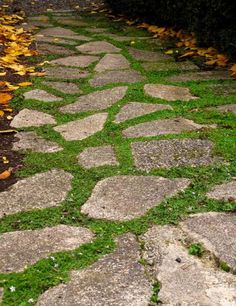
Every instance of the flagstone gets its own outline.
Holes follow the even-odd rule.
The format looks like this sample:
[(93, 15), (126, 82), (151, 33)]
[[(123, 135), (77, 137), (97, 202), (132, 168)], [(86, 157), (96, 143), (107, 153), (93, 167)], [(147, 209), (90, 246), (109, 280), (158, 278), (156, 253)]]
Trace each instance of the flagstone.
[(96, 72), (103, 72), (107, 70), (115, 70), (128, 69), (130, 66), (129, 62), (123, 55), (117, 54), (106, 54), (100, 61), (96, 66), (95, 69)]
[(151, 51), (142, 50), (134, 48), (128, 48), (130, 55), (136, 59), (136, 60), (143, 61), (151, 62), (158, 61), (167, 60), (171, 60), (171, 58), (170, 56), (166, 55), (162, 52), (158, 51), (155, 52)]
[(148, 171), (159, 168), (183, 167), (190, 166), (194, 166), (192, 167), (209, 165), (219, 160), (218, 158), (214, 157), (213, 152), (214, 147), (212, 142), (208, 140), (192, 139), (173, 139), (171, 140), (165, 140), (140, 142), (136, 142), (131, 145), (132, 149), (132, 153), (134, 157), (135, 165), (138, 169)]
[(197, 99), (197, 97), (193, 96), (191, 93), (189, 88), (182, 87), (170, 85), (154, 84), (146, 84), (144, 87), (145, 94), (150, 96), (153, 97), (162, 99), (170, 101), (174, 101), (178, 100), (187, 101), (194, 99)]
[(125, 86), (123, 87), (117, 87), (110, 89), (99, 91), (86, 95), (79, 97), (76, 102), (62, 107), (60, 109), (61, 112), (73, 113), (77, 112), (81, 112), (98, 110), (102, 110), (112, 106), (115, 103), (124, 98), (125, 95), (128, 89), (129, 88)]
[(95, 56), (89, 56), (84, 55), (80, 56), (71, 56), (50, 61), (50, 64), (54, 64), (66, 66), (71, 66), (83, 68), (87, 67), (91, 64), (99, 60), (99, 57)]
[(46, 77), (54, 78), (59, 79), (70, 79), (68, 80), (76, 79), (85, 78), (89, 75), (87, 71), (84, 71), (77, 68), (63, 67), (48, 67), (43, 70), (46, 72)]
[(132, 36), (124, 36), (108, 33), (104, 33), (104, 35), (108, 36), (110, 38), (120, 42), (127, 41), (143, 40), (146, 40), (150, 38), (151, 37), (148, 37), (144, 36), (146, 37)]
[(126, 221), (143, 216), (150, 209), (158, 205), (167, 197), (171, 197), (188, 187), (190, 181), (184, 178), (171, 180), (162, 177), (150, 176), (113, 176), (115, 177), (106, 178), (99, 182), (98, 182), (93, 191), (91, 196), (86, 203), (82, 206), (81, 211), (83, 214), (87, 214), (90, 218), (120, 221)]
[(120, 123), (129, 119), (131, 119), (158, 111), (167, 110), (173, 110), (173, 109), (170, 105), (160, 104), (143, 103), (137, 102), (129, 102), (129, 103), (123, 106), (120, 111), (115, 117), (114, 123)]
[(236, 178), (233, 178), (235, 179), (229, 182), (219, 185), (215, 186), (212, 190), (207, 193), (207, 197), (211, 198), (212, 199), (228, 201), (236, 201)]
[(63, 99), (45, 91), (40, 89), (35, 89), (30, 91), (29, 91), (23, 94), (25, 98), (26, 99), (30, 99), (37, 100), (45, 102), (49, 102), (62, 101)]
[(227, 96), (235, 95), (236, 93), (236, 82), (232, 81), (234, 82), (227, 84), (218, 84), (210, 85), (207, 90), (209, 90), (215, 94), (215, 95), (219, 95), (229, 97)]
[(79, 16), (75, 18), (72, 17), (68, 18), (69, 17), (65, 18), (61, 17), (56, 18), (56, 21), (61, 24), (64, 25), (66, 25), (76, 27), (84, 27), (89, 25), (84, 21), (82, 20), (81, 19)]
[[(45, 43), (60, 44), (73, 45), (77, 45), (77, 42), (72, 40), (61, 38), (46, 36), (37, 34), (37, 35), (34, 36), (34, 37), (36, 41), (36, 42), (40, 43), (45, 42)], [(68, 48), (67, 50), (69, 50)]]
[(68, 38), (85, 41), (89, 41), (92, 39), (88, 37), (83, 35), (79, 35), (79, 34), (69, 29), (67, 29), (60, 27), (53, 27), (55, 28), (50, 28), (41, 30), (38, 34), (39, 35), (50, 36), (57, 37)]
[(92, 28), (86, 28), (86, 31), (93, 33), (102, 33), (108, 31), (108, 29), (106, 28), (96, 28), (90, 27)]
[(63, 138), (68, 141), (78, 140), (82, 140), (87, 138), (102, 130), (106, 121), (108, 114), (106, 113), (97, 113), (99, 114), (92, 115), (83, 119), (76, 120), (65, 124), (54, 127), (54, 130), (60, 133)]
[(195, 70), (199, 70), (199, 67), (197, 66), (193, 63), (189, 61), (179, 62), (174, 62), (174, 60), (172, 60), (168, 59), (168, 61), (162, 62), (153, 62), (143, 63), (142, 66), (145, 70), (150, 71), (170, 71), (177, 70), (184, 71)]
[(94, 54), (107, 53), (117, 53), (121, 51), (121, 49), (116, 47), (110, 43), (109, 43), (105, 41), (97, 41), (93, 42), (90, 42), (76, 47), (77, 50), (84, 53)]
[(167, 77), (167, 80), (173, 82), (180, 82), (195, 81), (199, 81), (218, 80), (222, 80), (231, 79), (231, 75), (230, 71), (226, 70), (219, 71), (215, 70), (212, 71), (203, 71), (199, 72), (183, 73), (176, 76), (173, 76)]
[(37, 46), (37, 50), (38, 50), (40, 54), (45, 55), (57, 54), (58, 55), (70, 55), (75, 54), (75, 51), (69, 49), (64, 47), (47, 43), (39, 43)]
[(10, 126), (15, 128), (32, 127), (36, 127), (49, 124), (56, 124), (56, 120), (50, 115), (46, 113), (30, 109), (23, 109), (17, 114), (11, 122)]
[[(48, 227), (37, 230), (30, 230), (10, 232), (0, 235), (0, 273), (6, 273), (19, 272), (34, 264), (41, 259), (45, 258), (52, 253), (70, 251), (80, 247), (82, 244), (90, 242), (94, 236), (92, 232), (86, 228), (63, 225), (58, 225), (53, 227)], [(56, 264), (56, 260), (52, 255), (48, 258)]]
[(0, 209), (0, 218), (6, 215), (14, 214), (20, 212), (29, 211), (35, 209), (40, 209), (58, 206), (62, 201), (64, 201), (68, 193), (71, 189), (71, 182), (72, 178), (73, 178), (71, 174), (62, 170), (57, 170), (56, 169), (43, 173), (37, 174), (31, 177), (20, 180), (9, 188), (9, 189), (1, 193), (0, 194), (0, 200), (1, 204)]
[(43, 84), (48, 86), (59, 91), (64, 92), (62, 93), (73, 94), (77, 94), (83, 92), (78, 88), (80, 87), (76, 84), (69, 82), (57, 82), (49, 81), (47, 82), (43, 82)]
[(215, 109), (221, 112), (230, 112), (236, 114), (236, 104), (230, 104), (226, 105), (222, 105), (214, 107), (217, 108)]

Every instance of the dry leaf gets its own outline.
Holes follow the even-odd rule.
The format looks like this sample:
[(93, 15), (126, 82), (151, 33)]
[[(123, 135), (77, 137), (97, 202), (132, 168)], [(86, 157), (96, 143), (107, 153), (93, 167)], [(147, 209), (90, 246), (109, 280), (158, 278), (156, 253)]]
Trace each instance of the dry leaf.
[(4, 180), (8, 178), (9, 176), (10, 178), (11, 172), (7, 170), (3, 171), (5, 172), (0, 173), (0, 180)]

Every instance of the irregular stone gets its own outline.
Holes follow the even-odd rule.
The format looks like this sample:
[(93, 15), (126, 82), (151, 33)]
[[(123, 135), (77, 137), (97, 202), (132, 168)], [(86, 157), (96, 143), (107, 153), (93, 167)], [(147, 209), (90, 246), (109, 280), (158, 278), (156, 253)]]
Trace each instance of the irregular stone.
[(62, 101), (63, 99), (47, 92), (43, 90), (39, 89), (35, 89), (25, 93), (24, 94), (25, 99), (32, 99), (41, 101), (45, 102), (49, 102)]
[(20, 132), (15, 135), (15, 137), (17, 141), (13, 143), (13, 150), (16, 151), (22, 151), (31, 150), (35, 152), (46, 153), (54, 153), (62, 150), (64, 149), (57, 144), (57, 143), (50, 141), (46, 140), (43, 138), (39, 136), (34, 132)]
[(221, 105), (216, 107), (216, 109), (220, 111), (221, 112), (231, 112), (235, 114), (236, 114), (236, 104), (230, 104), (226, 105)]
[(88, 77), (89, 73), (76, 68), (62, 67), (48, 67), (44, 69), (46, 73), (46, 77), (61, 79), (77, 79), (84, 78)]
[(145, 244), (144, 251), (144, 258), (151, 267), (150, 268), (153, 274), (153, 277), (161, 283), (161, 288), (157, 296), (163, 305), (207, 305), (211, 306), (234, 305), (236, 300), (236, 283), (235, 276), (221, 271), (216, 270), (202, 263), (200, 259), (194, 256), (188, 255), (188, 250), (183, 246), (185, 237), (179, 228), (167, 225), (162, 226), (153, 226), (142, 238)]
[(174, 101), (178, 100), (187, 101), (198, 98), (192, 95), (191, 94), (189, 88), (187, 88), (176, 86), (171, 85), (153, 84), (146, 84), (144, 87), (145, 94), (149, 95), (149, 96), (166, 100), (170, 101)]
[(103, 257), (86, 269), (71, 272), (70, 281), (66, 284), (62, 284), (50, 289), (41, 295), (36, 306), (50, 306), (54, 305), (61, 306), (69, 306), (73, 305), (84, 306), (106, 305), (123, 306), (148, 306), (152, 292), (152, 288), (151, 284), (147, 279), (144, 266), (140, 264), (140, 251), (138, 243), (135, 236), (131, 234), (127, 234), (120, 237), (116, 241), (118, 245), (116, 250), (112, 253)]
[(123, 55), (117, 54), (106, 54), (100, 61), (96, 66), (95, 69), (96, 72), (102, 72), (108, 70), (116, 70), (125, 69), (129, 68), (130, 65), (128, 61)]
[(72, 175), (62, 170), (54, 170), (43, 173), (37, 174), (31, 177), (26, 178), (19, 181), (15, 184), (10, 187), (7, 191), (0, 193), (0, 202), (2, 203), (0, 209), (0, 217), (7, 215), (14, 214), (18, 212), (28, 211), (34, 209), (41, 209), (45, 208), (58, 206), (62, 201), (64, 201), (68, 193), (71, 189), (71, 185)]
[(79, 15), (78, 18), (71, 18), (73, 17), (68, 18), (64, 18), (62, 17), (56, 18), (56, 21), (61, 24), (70, 26), (79, 27), (84, 27), (88, 25), (87, 23), (79, 19)]
[(41, 35), (48, 36), (58, 37), (74, 39), (79, 40), (85, 41), (89, 41), (92, 39), (83, 35), (79, 35), (78, 33), (74, 32), (69, 29), (67, 29), (59, 27), (53, 27), (55, 28), (50, 28), (42, 30), (37, 34)]
[(143, 63), (142, 66), (145, 70), (150, 71), (165, 71), (178, 70), (182, 71), (195, 70), (199, 70), (199, 67), (189, 61), (179, 62), (175, 62), (170, 60), (167, 62), (168, 61), (162, 62), (155, 62)]
[(48, 124), (56, 124), (56, 120), (50, 115), (46, 113), (34, 110), (28, 109), (23, 109), (17, 114), (11, 122), (10, 126), (16, 128), (30, 127), (34, 126), (36, 127)]
[(108, 33), (110, 34), (105, 33), (103, 34), (109, 36), (109, 38), (113, 39), (120, 42), (127, 41), (141, 40), (145, 40), (150, 38), (148, 37), (137, 37), (131, 36), (133, 37), (126, 36), (122, 36), (114, 34)]
[(133, 102), (129, 102), (129, 103), (123, 106), (120, 111), (115, 117), (114, 123), (118, 123), (141, 116), (152, 113), (153, 112), (164, 110), (173, 110), (172, 106), (161, 104), (153, 104), (147, 103)]
[(83, 55), (81, 56), (70, 56), (65, 58), (61, 58), (54, 60), (50, 61), (50, 64), (54, 64), (67, 66), (71, 66), (83, 68), (87, 67), (94, 62), (99, 60), (99, 57), (95, 56), (89, 56)]
[(60, 133), (62, 137), (68, 141), (79, 140), (85, 139), (98, 132), (102, 130), (106, 121), (108, 114), (106, 113), (99, 113), (85, 118), (74, 121), (58, 126), (55, 127), (54, 130)]
[(226, 262), (229, 267), (236, 271), (236, 256), (235, 258), (236, 250), (235, 230), (236, 226), (236, 213), (218, 213), (213, 212), (209, 213), (196, 214), (185, 220), (181, 223), (181, 228), (192, 238), (198, 242), (202, 243), (206, 249), (213, 253), (216, 257), (222, 261)]
[(118, 87), (101, 91), (96, 92), (86, 95), (79, 97), (77, 101), (75, 103), (64, 106), (60, 108), (60, 111), (69, 113), (82, 112), (105, 109), (111, 106), (118, 101), (124, 98), (125, 95), (128, 89), (129, 88), (125, 86), (123, 87)]
[(210, 85), (207, 90), (208, 92), (209, 88), (215, 95), (225, 96), (229, 96), (234, 95), (236, 94), (236, 82), (233, 81), (232, 83), (228, 84), (221, 84), (223, 85), (218, 84)]
[(86, 43), (75, 48), (79, 51), (85, 53), (93, 54), (108, 53), (117, 53), (121, 51), (121, 49), (116, 47), (113, 45), (105, 41), (95, 41), (97, 42), (92, 42)]
[[(41, 44), (41, 42), (57, 44), (75, 45), (78, 43), (72, 40), (60, 38), (54, 37), (50, 37), (38, 34), (34, 36), (34, 37), (36, 41), (36, 42), (40, 42)], [(66, 49), (70, 51), (72, 50)]]
[(132, 138), (133, 137), (149, 137), (162, 135), (173, 134), (177, 134), (182, 132), (186, 132), (195, 131), (204, 128), (213, 128), (216, 126), (210, 125), (202, 125), (198, 124), (191, 120), (180, 117), (179, 118), (167, 119), (157, 120), (143, 123), (132, 126), (124, 130), (123, 133), (124, 136)]
[(132, 48), (128, 48), (129, 52), (136, 60), (143, 61), (151, 62), (165, 60), (170, 60), (171, 58), (170, 56), (166, 55), (159, 51), (160, 52), (155, 52), (143, 50)]
[(35, 22), (36, 21), (44, 22), (46, 22), (44, 23), (49, 22), (49, 17), (45, 15), (40, 15), (36, 16), (31, 16), (27, 17), (27, 20)]
[(232, 201), (236, 201), (236, 179), (233, 180), (233, 181), (219, 185), (215, 186), (212, 191), (211, 191), (207, 193), (207, 197), (218, 200)]
[(142, 142), (137, 142), (132, 144), (132, 151), (135, 161), (135, 165), (138, 169), (147, 171), (158, 168), (182, 167), (185, 166), (205, 166), (213, 163), (219, 160), (213, 156), (213, 143), (207, 140), (193, 139), (173, 139), (171, 140), (166, 140)]
[(91, 86), (101, 86), (113, 83), (132, 83), (141, 82), (145, 80), (145, 79), (141, 74), (140, 72), (133, 70), (125, 70), (123, 71), (110, 71), (102, 73), (95, 74), (94, 78), (91, 80), (89, 82)]
[(109, 29), (105, 28), (86, 28), (86, 31), (88, 31), (92, 33), (102, 33), (107, 31)]
[(94, 147), (85, 149), (78, 157), (78, 161), (84, 168), (89, 169), (94, 167), (105, 166), (115, 166), (119, 165), (118, 161), (117, 161), (115, 153), (113, 147), (108, 145), (109, 146)]
[[(93, 236), (92, 232), (86, 228), (63, 225), (59, 225), (54, 227), (35, 230), (18, 231), (6, 233), (0, 235), (0, 273), (6, 273), (19, 272), (24, 270), (29, 266), (34, 264), (38, 261), (48, 256), (52, 253), (66, 251), (71, 251), (92, 240)], [(8, 255), (10, 251), (11, 256)]]
[(168, 77), (167, 80), (173, 82), (178, 82), (197, 81), (201, 81), (216, 80), (220, 80), (231, 79), (231, 75), (230, 71), (224, 70), (220, 71), (204, 71), (198, 72), (186, 73), (175, 76)]
[(44, 28), (53, 27), (53, 25), (47, 22), (39, 21), (29, 21), (31, 22), (24, 23), (20, 26), (25, 30), (29, 31), (33, 30), (37, 30), (39, 28)]
[(51, 44), (45, 43), (41, 43), (37, 45), (37, 50), (38, 50), (40, 54), (45, 55), (57, 54), (60, 55), (71, 55), (76, 53), (74, 51), (64, 47)]
[(81, 207), (81, 212), (88, 215), (92, 218), (122, 221), (131, 220), (142, 216), (150, 209), (161, 203), (166, 197), (170, 197), (176, 195), (179, 191), (183, 191), (191, 182), (187, 179), (176, 179), (172, 180), (161, 177), (149, 176), (116, 176), (104, 179), (97, 184), (94, 189), (91, 196), (85, 204)]
[(42, 83), (52, 88), (62, 92), (64, 93), (71, 94), (76, 94), (81, 93), (81, 91), (78, 86), (78, 85), (73, 83), (67, 82), (54, 82), (50, 81), (52, 82), (46, 82)]

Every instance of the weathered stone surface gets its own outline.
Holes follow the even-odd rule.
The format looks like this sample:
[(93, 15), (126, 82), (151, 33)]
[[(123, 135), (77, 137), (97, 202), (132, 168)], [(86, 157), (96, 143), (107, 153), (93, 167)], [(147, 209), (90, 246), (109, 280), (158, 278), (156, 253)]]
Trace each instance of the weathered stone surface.
[(109, 29), (105, 28), (99, 28), (93, 27), (95, 28), (92, 27), (90, 28), (86, 28), (86, 31), (88, 31), (92, 33), (102, 33), (107, 31)]
[(55, 127), (54, 130), (60, 133), (62, 137), (69, 141), (77, 140), (81, 140), (89, 137), (97, 132), (102, 130), (106, 121), (108, 114), (106, 113), (99, 113), (85, 118), (74, 121)]
[(226, 200), (224, 201), (232, 200), (236, 201), (236, 177), (233, 181), (219, 185), (215, 186), (212, 191), (208, 192), (207, 195), (210, 198), (218, 200)]
[(81, 90), (80, 90), (78, 85), (70, 82), (57, 82), (50, 81), (42, 83), (54, 89), (55, 89), (64, 93), (71, 94), (76, 94), (81, 93)]
[(141, 74), (140, 72), (133, 70), (126, 70), (122, 71), (110, 71), (102, 73), (95, 74), (94, 78), (93, 79), (89, 81), (90, 85), (95, 86), (101, 86), (113, 83), (132, 83), (141, 82), (145, 80), (145, 79)]
[(149, 95), (149, 96), (166, 100), (170, 101), (174, 101), (178, 100), (187, 101), (198, 98), (192, 95), (191, 94), (189, 88), (187, 88), (176, 86), (171, 85), (153, 84), (146, 84), (144, 87), (145, 94)]
[(37, 230), (31, 230), (11, 232), (0, 235), (0, 273), (6, 273), (19, 272), (24, 270), (28, 266), (35, 264), (39, 260), (46, 257), (52, 253), (64, 251), (69, 251), (77, 248), (81, 246), (81, 244), (90, 242), (93, 237), (93, 235), (91, 231), (85, 228), (62, 225), (59, 225), (54, 227)]
[(132, 126), (128, 128), (123, 131), (123, 135), (127, 137), (148, 137), (162, 135), (173, 134), (177, 134), (183, 132), (191, 131), (195, 131), (200, 129), (209, 127), (210, 128), (215, 127), (211, 125), (201, 125), (194, 122), (194, 121), (180, 117), (178, 118), (157, 120), (143, 123)]
[(210, 85), (207, 90), (209, 90), (215, 94), (216, 95), (224, 96), (228, 96), (235, 95), (236, 93), (236, 83), (234, 80), (232, 83), (226, 84), (218, 84)]
[(118, 87), (106, 90), (96, 92), (86, 95), (79, 97), (77, 101), (75, 103), (64, 106), (60, 108), (60, 111), (70, 113), (81, 112), (106, 109), (107, 108), (111, 106), (118, 101), (124, 98), (125, 95), (128, 89), (129, 88), (125, 86), (123, 87)]
[(36, 127), (48, 124), (56, 124), (56, 122), (54, 118), (50, 115), (46, 113), (34, 110), (28, 109), (23, 109), (17, 114), (11, 122), (11, 127), (20, 128), (25, 127), (29, 127), (34, 126)]
[(171, 58), (171, 57), (166, 55), (159, 51), (160, 52), (155, 52), (142, 50), (133, 48), (128, 48), (129, 52), (136, 60), (143, 61), (151, 62), (165, 60), (170, 60)]
[(150, 38), (148, 37), (143, 37), (131, 36), (133, 37), (129, 36), (124, 36), (108, 33), (109, 34), (105, 33), (103, 34), (108, 36), (108, 37), (117, 41), (123, 42), (124, 41), (128, 41), (141, 40), (145, 40)]
[(60, 55), (70, 55), (75, 54), (75, 51), (69, 49), (64, 47), (47, 43), (39, 43), (37, 46), (37, 50), (38, 50), (40, 54), (45, 55), (57, 54)]
[(236, 241), (235, 237), (236, 219), (236, 213), (203, 213), (194, 215), (188, 218), (181, 223), (181, 228), (191, 237), (196, 241), (202, 243), (206, 249), (212, 253), (218, 258), (222, 261), (226, 262), (228, 266), (232, 268), (232, 270), (236, 271)]
[(34, 209), (40, 209), (49, 207), (53, 207), (59, 205), (66, 197), (71, 188), (72, 175), (62, 170), (53, 170), (43, 173), (37, 174), (33, 176), (19, 181), (11, 187), (6, 191), (0, 193), (0, 202), (2, 203), (0, 209), (0, 217), (3, 217), (5, 215), (13, 214), (18, 212), (27, 211)]
[(137, 142), (132, 144), (132, 151), (134, 158), (136, 167), (139, 169), (148, 171), (157, 168), (168, 168), (172, 167), (193, 166), (203, 166), (208, 165), (213, 163), (218, 160), (213, 156), (213, 143), (207, 140), (193, 139), (175, 139), (171, 140), (166, 140), (142, 142)]
[(229, 71), (225, 70), (221, 71), (204, 71), (198, 72), (186, 73), (175, 76), (167, 77), (168, 81), (179, 82), (194, 81), (198, 81), (217, 80), (222, 80), (229, 79), (231, 78), (231, 74)]
[(178, 179), (170, 180), (162, 177), (148, 176), (117, 176), (104, 179), (97, 184), (94, 189), (91, 196), (81, 209), (82, 213), (87, 214), (92, 218), (114, 220), (121, 221), (125, 221), (137, 218), (143, 215), (150, 209), (161, 203), (166, 197), (170, 197), (175, 195), (180, 191), (184, 190), (191, 182), (187, 179)]
[(218, 106), (215, 108), (221, 112), (231, 112), (235, 114), (236, 114), (236, 104), (227, 104), (229, 105), (224, 105)]
[(121, 49), (116, 47), (113, 45), (105, 41), (95, 41), (97, 42), (92, 42), (86, 43), (77, 47), (76, 47), (78, 51), (85, 53), (93, 54), (108, 53), (117, 53), (121, 51)]
[(150, 71), (165, 71), (178, 70), (182, 71), (195, 70), (199, 70), (199, 67), (189, 61), (180, 62), (176, 62), (170, 60), (163, 62), (155, 62), (143, 63), (142, 65), (145, 70)]
[(67, 18), (60, 17), (56, 18), (56, 20), (57, 22), (62, 24), (65, 25), (77, 27), (84, 27), (88, 25), (87, 23), (81, 20), (80, 20), (79, 16), (75, 18), (71, 17)]
[(85, 149), (78, 157), (78, 162), (85, 168), (89, 169), (95, 167), (104, 166), (108, 165), (109, 166), (114, 166), (119, 165), (119, 164), (116, 158), (115, 152), (113, 148), (114, 147), (107, 145), (109, 146), (94, 147)]
[(114, 122), (118, 123), (141, 116), (152, 113), (153, 112), (164, 110), (173, 110), (173, 109), (170, 105), (158, 104), (143, 103), (137, 102), (129, 102), (129, 103), (123, 106), (120, 111), (115, 117), (115, 118)]
[(24, 94), (25, 99), (32, 99), (41, 101), (45, 102), (49, 102), (62, 101), (63, 99), (45, 91), (40, 89), (35, 89), (25, 93)]
[(78, 33), (74, 32), (69, 29), (67, 29), (59, 27), (54, 27), (56, 28), (50, 28), (42, 30), (37, 34), (41, 35), (48, 36), (58, 37), (74, 39), (85, 41), (89, 41), (92, 39), (83, 35), (79, 35)]
[(83, 68), (87, 67), (91, 64), (99, 60), (99, 57), (95, 56), (83, 55), (79, 56), (71, 56), (64, 58), (57, 59), (50, 62), (52, 64), (54, 64), (66, 66), (71, 66)]
[(96, 72), (102, 72), (108, 70), (116, 70), (125, 69), (129, 68), (130, 65), (128, 61), (123, 55), (117, 54), (106, 54), (100, 61), (96, 66), (95, 69)]
[(178, 229), (168, 225), (163, 226), (155, 226), (148, 231), (142, 238), (145, 244), (144, 257), (151, 266), (150, 268), (153, 272), (153, 276), (161, 282), (161, 288), (158, 294), (159, 299), (163, 305), (207, 305), (212, 306), (235, 305), (236, 299), (236, 283), (235, 276), (212, 268), (203, 264), (199, 258), (189, 255), (187, 250), (183, 247), (184, 237), (183, 233)]
[(148, 306), (152, 292), (152, 287), (146, 276), (144, 267), (140, 263), (140, 251), (138, 243), (135, 237), (131, 234), (127, 234), (120, 237), (117, 242), (119, 247), (111, 254), (105, 256), (89, 267), (82, 270), (72, 272), (70, 280), (67, 284), (62, 284), (50, 289), (40, 296), (38, 301), (37, 306), (50, 306), (54, 305), (61, 306), (70, 306), (74, 305), (81, 306), (109, 305), (116, 306)]
[[(41, 43), (41, 42), (57, 44), (75, 45), (77, 44), (77, 42), (72, 40), (60, 38), (41, 35), (39, 34), (35, 35), (34, 37), (36, 41), (37, 42)], [(69, 50), (68, 48), (67, 50)]]
[(46, 73), (46, 77), (61, 79), (77, 79), (84, 78), (88, 77), (88, 72), (75, 68), (63, 67), (48, 67), (44, 69)]
[(64, 149), (57, 144), (57, 143), (50, 141), (46, 140), (43, 138), (39, 136), (34, 132), (20, 132), (15, 135), (15, 137), (17, 141), (13, 143), (13, 150), (16, 151), (22, 151), (31, 150), (35, 152), (48, 153), (54, 153), (62, 150)]
[(27, 17), (27, 20), (32, 21), (39, 21), (44, 22), (46, 22), (44, 23), (49, 22), (49, 17), (45, 15), (40, 15), (36, 16), (31, 16)]

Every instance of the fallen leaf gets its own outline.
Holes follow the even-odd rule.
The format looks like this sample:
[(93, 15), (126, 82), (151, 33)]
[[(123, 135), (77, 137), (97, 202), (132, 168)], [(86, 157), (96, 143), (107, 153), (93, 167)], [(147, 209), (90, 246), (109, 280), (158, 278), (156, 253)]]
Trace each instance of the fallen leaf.
[(7, 170), (3, 171), (5, 172), (0, 173), (0, 180), (4, 180), (8, 178), (9, 176), (10, 178), (11, 172)]
[(8, 93), (0, 93), (0, 104), (6, 104), (12, 99), (12, 95)]

